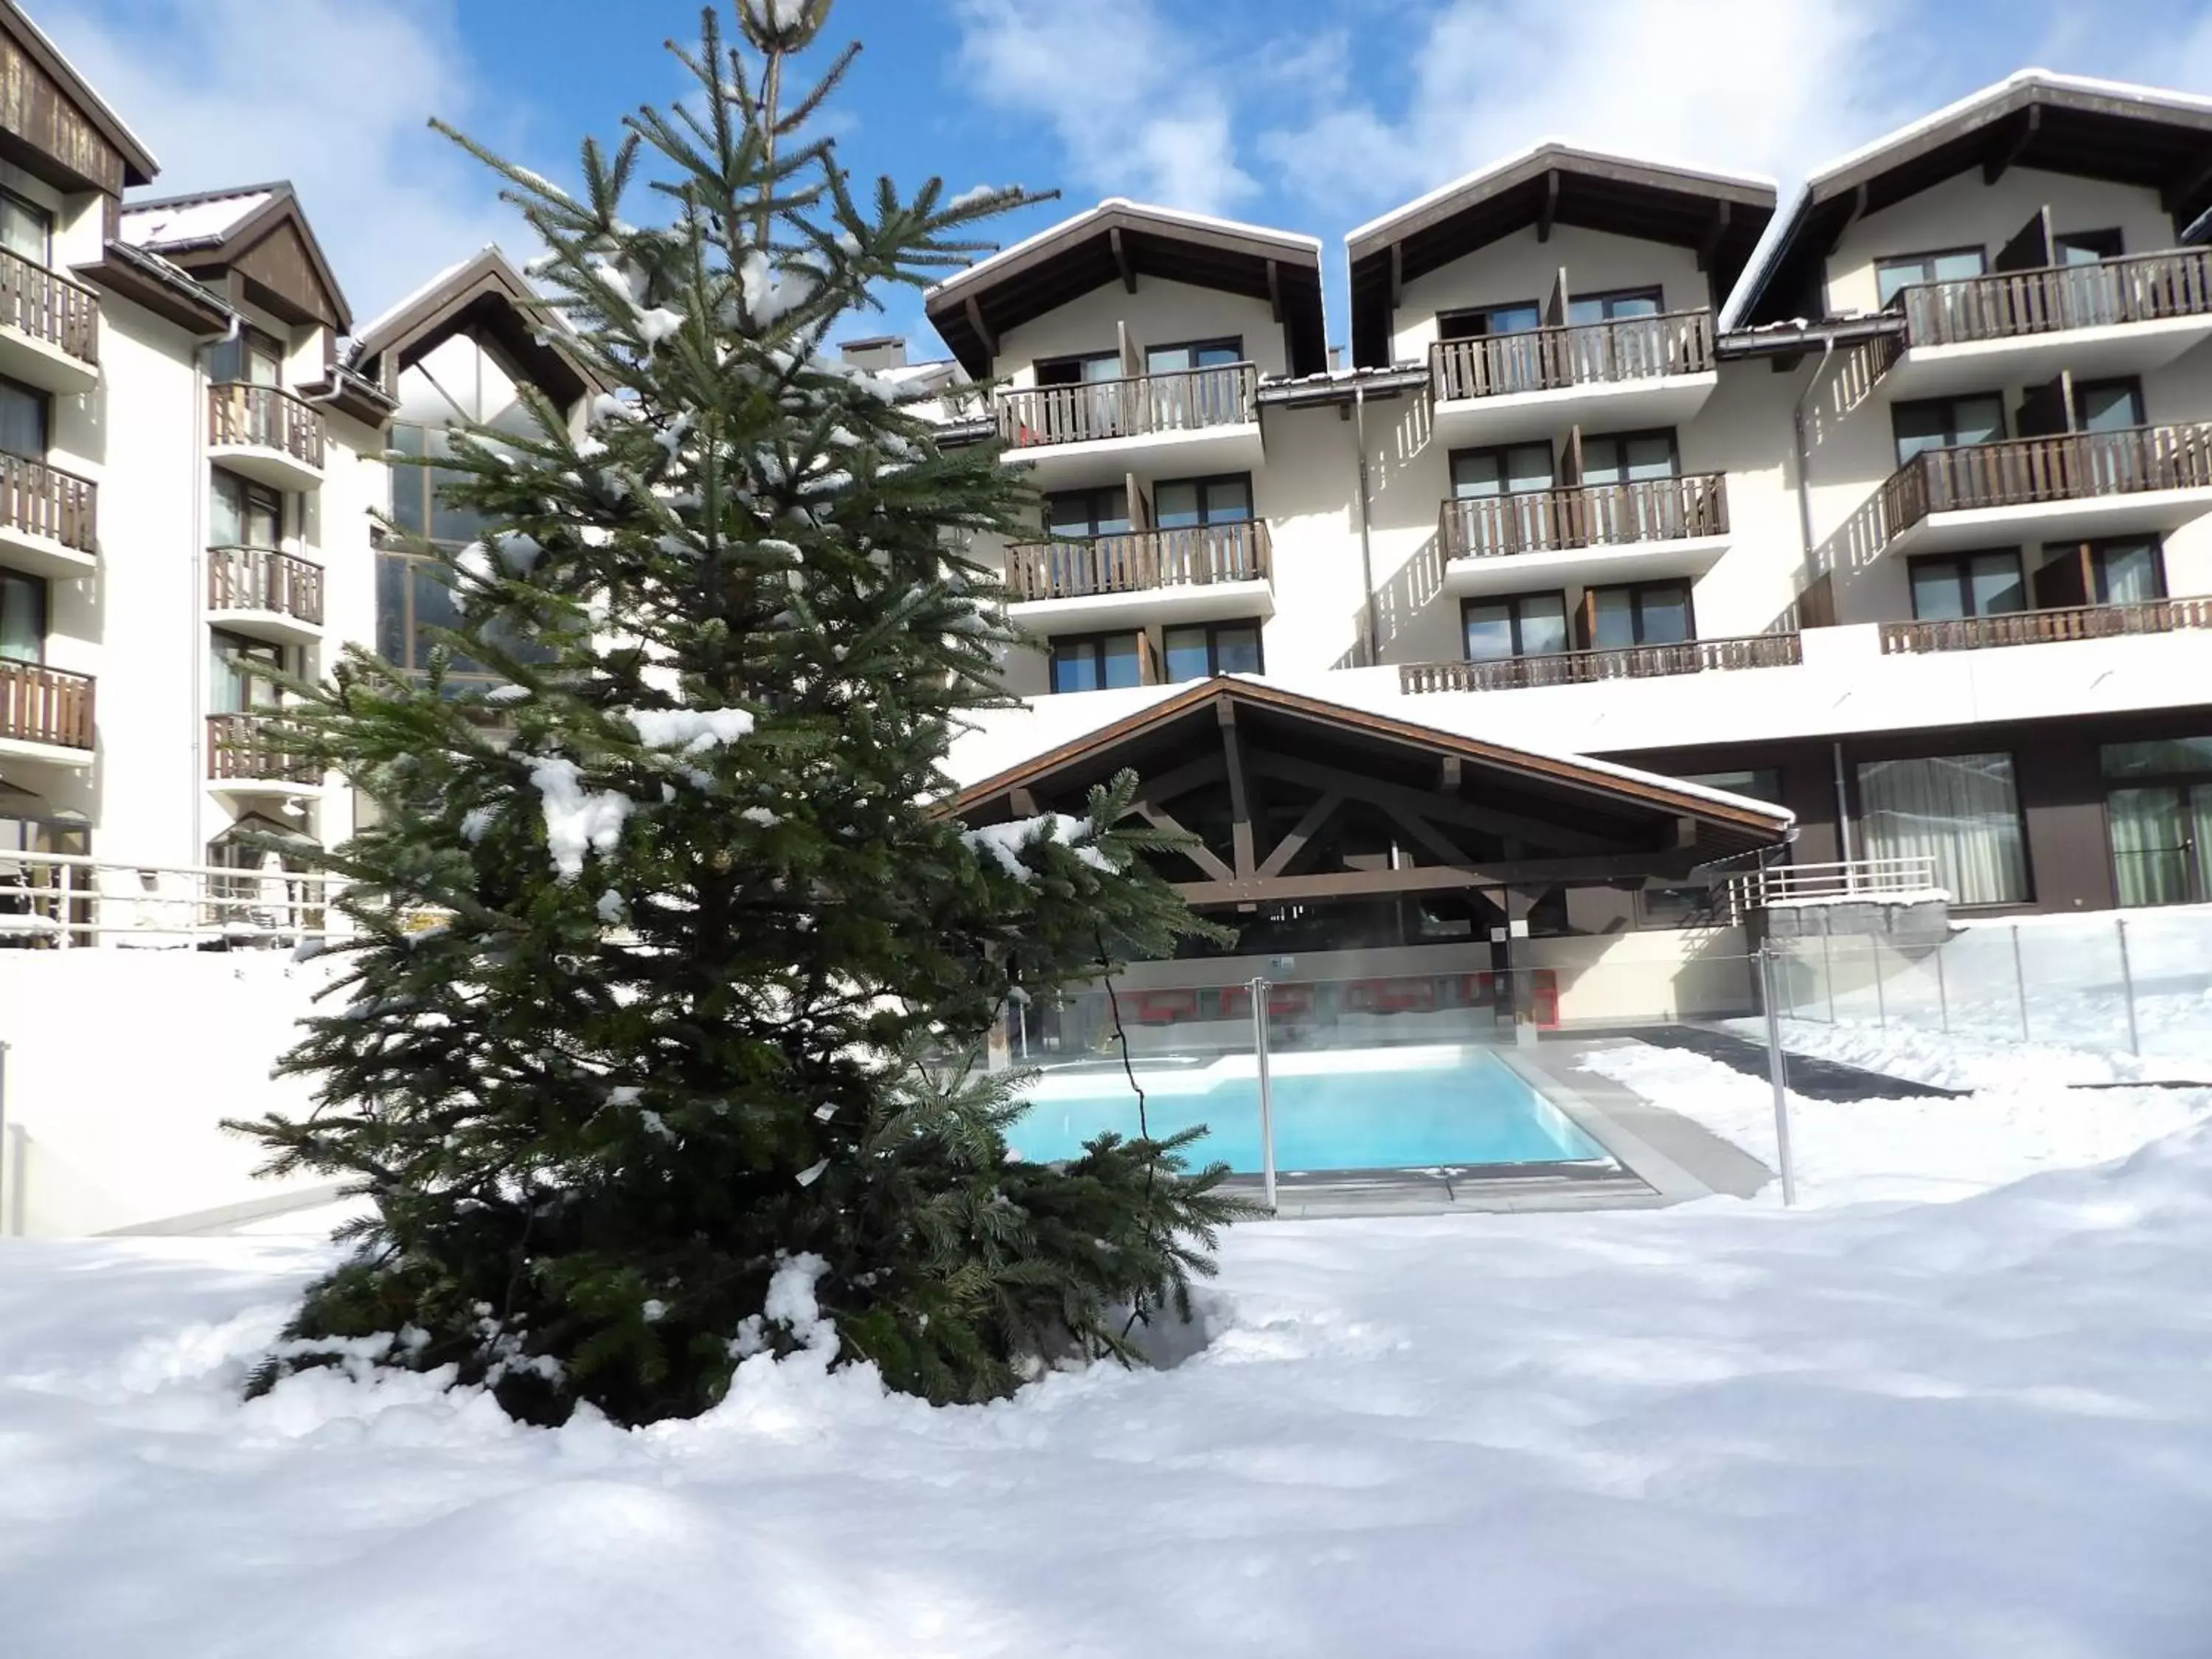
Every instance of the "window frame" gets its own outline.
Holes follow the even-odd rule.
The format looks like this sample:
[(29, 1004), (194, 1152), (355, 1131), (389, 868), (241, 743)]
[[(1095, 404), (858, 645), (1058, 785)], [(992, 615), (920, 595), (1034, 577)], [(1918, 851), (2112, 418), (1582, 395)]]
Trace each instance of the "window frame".
[(1668, 445), (1669, 472), (1665, 477), (1679, 480), (1682, 476), (1678, 427), (1668, 426), (1585, 435), (1582, 440), (1581, 456), (1583, 464), (1577, 487), (1596, 488), (1620, 487), (1638, 480), (1620, 479), (1593, 485), (1589, 480), (1587, 459), (1591, 446), (1605, 443), (1624, 446), (1634, 441), (1663, 438)]
[(1857, 823), (1859, 844), (1863, 850), (1873, 843), (1867, 805), (1864, 774), (1869, 766), (1923, 763), (2002, 757), (2007, 763), (2011, 787), (2013, 813), (2019, 849), (2021, 895), (2018, 898), (1966, 901), (1953, 897), (1954, 908), (1972, 910), (2015, 909), (2035, 904), (2036, 882), (2033, 852), (2021, 787), (2017, 750), (2008, 747), (1955, 752), (1918, 753), (1855, 757), (1850, 773), (1850, 795)]
[(37, 454), (24, 454), (0, 447), (0, 453), (46, 465), (52, 445), (54, 393), (7, 375), (0, 375), (0, 388), (25, 396), (38, 406), (40, 441)]
[[(1136, 628), (1098, 630), (1073, 635), (1053, 635), (1047, 639), (1048, 695), (1081, 695), (1087, 691), (1130, 689), (1105, 684), (1103, 645), (1106, 641), (1127, 638), (1137, 641), (1138, 684), (1142, 685), (1145, 629)], [(1098, 685), (1064, 691), (1058, 684), (1058, 665), (1070, 647), (1089, 647), (1098, 671)]]
[[(1158, 656), (1162, 684), (1187, 684), (1222, 674), (1218, 634), (1224, 629), (1250, 629), (1260, 665), (1249, 672), (1265, 674), (1264, 619), (1255, 617), (1164, 624)], [(1169, 635), (1175, 632), (1201, 631), (1205, 636), (1207, 665), (1205, 674), (1177, 679), (1170, 672)]]
[[(283, 552), (290, 531), (290, 495), (223, 468), (210, 468), (210, 535), (215, 500), (228, 489), (238, 490), (240, 499), (240, 521), (244, 523), (251, 515), (252, 506), (257, 497), (274, 503), (276, 530), (274, 543), (264, 550)], [(210, 539), (210, 547), (233, 546), (252, 548), (257, 544), (248, 542), (227, 543)]]
[[(1064, 353), (1032, 360), (1031, 368), (1035, 386), (1038, 389), (1074, 386), (1127, 378), (1119, 350)], [(1095, 362), (1111, 362), (1121, 372), (1097, 381), (1089, 380), (1080, 374), (1081, 365)], [(1046, 380), (1047, 371), (1055, 372), (1071, 366), (1079, 371), (1073, 380)]]
[[(1601, 326), (1607, 323), (1635, 320), (1639, 318), (1665, 313), (1664, 285), (1654, 283), (1565, 295), (1566, 325), (1571, 327)], [(1573, 320), (1573, 307), (1594, 302), (1608, 307), (1620, 301), (1649, 299), (1655, 307), (1652, 313), (1633, 313), (1624, 318), (1610, 313), (1577, 323)]]
[[(1568, 604), (1565, 587), (1553, 589), (1528, 590), (1510, 593), (1463, 596), (1461, 602), (1459, 637), (1462, 660), (1471, 663), (1515, 660), (1537, 660), (1569, 653), (1577, 649), (1574, 641), (1574, 610)], [(1507, 606), (1514, 649), (1508, 658), (1479, 658), (1470, 655), (1468, 635), (1468, 612), (1472, 607)], [(1559, 608), (1564, 649), (1559, 652), (1529, 653), (1522, 649), (1522, 617), (1521, 607), (1526, 602), (1545, 599), (1556, 600)]]
[[(2076, 264), (2089, 264), (2126, 257), (2123, 227), (2111, 226), (2087, 230), (2053, 234), (2051, 252), (2054, 267), (2060, 269), (2072, 268)], [(2091, 243), (2109, 243), (2109, 252), (2104, 247), (2095, 248), (2096, 259), (2092, 261), (2070, 262), (2058, 257), (2062, 250), (2069, 246)]]
[(1957, 441), (1959, 428), (1955, 407), (1961, 403), (1987, 401), (1996, 404), (1997, 414), (1996, 434), (1987, 441), (1988, 446), (2008, 441), (2013, 435), (2002, 390), (1989, 390), (1893, 402), (1891, 406), (1893, 453), (1897, 453), (1896, 465), (1900, 468), (1911, 464), (1923, 451), (1908, 457), (1900, 453), (1903, 439), (1898, 429), (1899, 418), (1905, 412), (1941, 406), (1947, 411), (1942, 448), (1979, 447), (1986, 445), (1960, 445)]
[[(1631, 650), (1696, 642), (1698, 638), (1694, 605), (1694, 580), (1687, 577), (1647, 578), (1638, 581), (1585, 585), (1584, 593), (1590, 619), (1590, 641), (1584, 648), (1595, 651)], [(1645, 593), (1662, 588), (1681, 590), (1686, 629), (1682, 641), (1651, 641), (1643, 637)], [(1589, 596), (1612, 592), (1626, 592), (1631, 595), (1632, 623), (1638, 637), (1626, 645), (1600, 645), (1596, 640), (1597, 612), (1595, 603)]]
[[(1048, 538), (1060, 539), (1096, 539), (1103, 536), (1129, 534), (1134, 531), (1126, 484), (1066, 489), (1046, 493), (1042, 505), (1042, 528)], [(1060, 504), (1080, 497), (1091, 504), (1085, 522), (1090, 527), (1081, 533), (1059, 528), (1055, 523)], [(1113, 520), (1126, 524), (1129, 528), (1119, 531), (1099, 529), (1102, 520), (1096, 510), (1097, 502), (1108, 500), (1116, 501), (1119, 509)]]
[[(1243, 336), (1206, 337), (1144, 346), (1145, 364), (1141, 373), (1147, 376), (1219, 371), (1247, 361)], [(1183, 351), (1194, 356), (1201, 350), (1226, 349), (1232, 354), (1229, 363), (1201, 365), (1194, 362), (1181, 368), (1156, 368), (1152, 366), (1152, 354)]]
[[(57, 214), (51, 209), (15, 190), (0, 187), (0, 199), (27, 211), (40, 222), (43, 228), (43, 252), (36, 262), (41, 269), (52, 270), (53, 267), (53, 242)], [(27, 257), (17, 253), (16, 258)]]
[[(35, 665), (45, 665), (52, 614), (52, 579), (41, 574), (8, 568), (0, 573), (9, 578), (10, 585), (18, 583), (33, 595), (31, 602), (35, 626), (33, 632), (36, 640), (37, 656), (28, 659), (6, 658), (0, 660), (21, 661)], [(0, 586), (0, 595), (9, 590)]]
[[(1906, 558), (1909, 602), (1916, 621), (1943, 621), (1972, 620), (1989, 617), (2021, 614), (2034, 609), (2033, 591), (2022, 549), (2014, 546), (1961, 550), (1958, 551), (1914, 556)], [(2009, 556), (2022, 603), (2014, 611), (1984, 611), (1973, 609), (1970, 565), (1974, 560)], [(1962, 606), (1957, 616), (1949, 617), (1923, 617), (1918, 610), (1918, 578), (1922, 569), (1951, 566)]]
[[(1437, 319), (1439, 342), (1498, 337), (1537, 331), (1543, 328), (1543, 302), (1536, 298), (1462, 307), (1438, 313)], [(1534, 329), (1498, 331), (1486, 327), (1489, 319), (1501, 313), (1524, 310), (1533, 312), (1538, 319)], [(1476, 332), (1454, 332), (1466, 323), (1480, 321), (1486, 325)]]
[(2133, 601), (2116, 601), (2110, 599), (2105, 555), (2117, 550), (2148, 546), (2154, 583), (2151, 602), (2161, 601), (2169, 596), (2162, 536), (2154, 532), (2142, 536), (2106, 538), (2087, 542), (2089, 574), (2094, 590), (2087, 601), (2093, 605), (2126, 604)]
[[(1875, 258), (1873, 264), (1879, 307), (1885, 310), (1900, 303), (1903, 289), (1948, 282), (1968, 281), (1989, 275), (1990, 253), (1986, 244), (1956, 246)], [(1910, 264), (1917, 264), (1926, 272), (1937, 259), (1970, 253), (1974, 255), (1981, 261), (1981, 269), (1972, 277), (1942, 277), (1924, 274), (1915, 282), (1900, 284), (1898, 292), (1887, 301), (1879, 300), (1881, 277), (1892, 270)]]
[(2134, 418), (2126, 428), (2111, 430), (2131, 430), (2148, 424), (2148, 409), (2141, 375), (2118, 375), (2075, 382), (2072, 387), (2073, 406), (2069, 412), (2075, 431), (2086, 434), (2093, 430), (2087, 427), (2084, 402), (2088, 394), (2116, 389), (2125, 390), (2131, 401)]
[[(1449, 451), (1447, 457), (1447, 481), (1452, 500), (1497, 500), (1547, 493), (1563, 488), (1559, 480), (1559, 459), (1556, 446), (1547, 438), (1500, 444), (1462, 447)], [(1513, 452), (1541, 448), (1546, 453), (1547, 483), (1540, 489), (1523, 490), (1504, 488), (1495, 496), (1464, 496), (1459, 494), (1459, 466), (1462, 460), (1477, 458), (1495, 458), (1498, 462), (1501, 483), (1510, 479), (1510, 469), (1506, 464)]]
[[(1151, 486), (1150, 500), (1154, 522), (1151, 528), (1164, 533), (1255, 522), (1259, 518), (1252, 473), (1249, 470), (1157, 480)], [(1169, 526), (1159, 524), (1161, 494), (1169, 488), (1189, 485), (1194, 489), (1200, 516), (1195, 524)], [(1245, 515), (1243, 519), (1215, 520), (1210, 517), (1205, 493), (1208, 485), (1241, 482), (1245, 490)]]

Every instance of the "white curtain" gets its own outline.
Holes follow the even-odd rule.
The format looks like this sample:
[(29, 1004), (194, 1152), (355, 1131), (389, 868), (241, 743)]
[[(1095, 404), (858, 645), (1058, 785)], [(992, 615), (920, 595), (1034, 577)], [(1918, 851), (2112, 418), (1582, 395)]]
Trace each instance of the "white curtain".
[(1949, 892), (1954, 902), (1966, 905), (2023, 902), (2028, 897), (2021, 828), (2011, 757), (2006, 753), (1867, 763), (1858, 771), (1867, 854), (1875, 859), (1928, 857), (1934, 860), (1936, 884)]

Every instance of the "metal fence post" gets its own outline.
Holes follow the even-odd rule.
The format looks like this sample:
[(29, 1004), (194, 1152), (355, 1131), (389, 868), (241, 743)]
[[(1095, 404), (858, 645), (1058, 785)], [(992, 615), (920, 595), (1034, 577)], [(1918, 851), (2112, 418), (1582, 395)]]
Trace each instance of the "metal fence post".
[(2140, 1058), (2141, 1052), (2136, 1003), (2124, 917), (2115, 917), (2130, 1053)]
[(1264, 1200), (1270, 1212), (1277, 1209), (1277, 1182), (1272, 1118), (1272, 1091), (1269, 1050), (1267, 994), (1270, 982), (1261, 976), (1249, 981), (1257, 1075)]
[(2016, 988), (2022, 1038), (2024, 1042), (2030, 1039), (2030, 1029), (2019, 927), (2015, 923), (2011, 929), (2013, 951), (2015, 969)]
[(1939, 945), (1932, 952), (1936, 970), (1939, 997), (1939, 1015), (1942, 1030), (1948, 1036), (1948, 993), (1943, 959), (1943, 948)]
[(20, 1225), (20, 1217), (10, 1217), (11, 1206), (9, 1201), (9, 1182), (11, 1173), (8, 1155), (9, 1136), (6, 1113), (7, 1094), (7, 1059), (9, 1046), (5, 1040), (0, 1040), (0, 1237), (9, 1236), (9, 1223), (12, 1218)]
[(1878, 1018), (1878, 1029), (1887, 1031), (1886, 1009), (1886, 1000), (1884, 994), (1884, 973), (1880, 940), (1872, 941), (1871, 949)]
[(1832, 1029), (1837, 1024), (1834, 990), (1832, 939), (1826, 932), (1824, 920), (1822, 934), (1823, 946), (1823, 972), (1830, 1024)]
[(60, 926), (57, 936), (57, 948), (66, 950), (73, 945), (73, 908), (72, 903), (74, 869), (72, 866), (64, 862), (58, 872), (59, 898), (58, 917)]
[(1760, 950), (1762, 993), (1777, 1137), (1778, 1158), (1784, 1206), (1795, 1206), (1796, 1184), (1787, 1102), (1786, 1065), (1774, 990), (1774, 978), (1778, 957), (1770, 940)]

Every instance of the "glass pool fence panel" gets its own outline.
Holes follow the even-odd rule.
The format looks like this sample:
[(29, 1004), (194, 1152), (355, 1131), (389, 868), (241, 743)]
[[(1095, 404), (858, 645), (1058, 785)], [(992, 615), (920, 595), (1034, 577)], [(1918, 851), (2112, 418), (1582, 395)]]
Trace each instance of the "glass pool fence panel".
[(2124, 946), (2124, 966), (2135, 1012), (2135, 1030), (2142, 1058), (2154, 1064), (2154, 1075), (2212, 1080), (2212, 911), (2188, 910), (2131, 912), (2119, 937)]

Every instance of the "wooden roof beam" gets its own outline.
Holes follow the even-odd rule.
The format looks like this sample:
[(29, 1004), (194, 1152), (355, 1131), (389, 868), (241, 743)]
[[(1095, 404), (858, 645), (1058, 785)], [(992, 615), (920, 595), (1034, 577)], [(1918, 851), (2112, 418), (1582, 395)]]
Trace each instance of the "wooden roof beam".
[(1999, 155), (1984, 161), (1983, 173), (1984, 185), (1995, 185), (2022, 155), (2040, 128), (2041, 105), (2031, 103), (2025, 111), (2021, 123), (2007, 148)]
[(1301, 876), (1178, 884), (1176, 890), (1190, 904), (1205, 906), (1295, 902), (1481, 888), (1505, 888), (1579, 882), (1594, 884), (1650, 876), (1669, 878), (1686, 873), (1687, 866), (1679, 857), (1644, 854), (1607, 857), (1504, 861), (1485, 865), (1427, 866), (1394, 870), (1349, 870)]
[(969, 325), (990, 356), (996, 359), (1000, 349), (998, 337), (985, 322), (977, 297), (971, 294), (966, 297), (963, 310)]
[(1620, 842), (1607, 841), (1583, 830), (1462, 799), (1451, 799), (1330, 766), (1268, 751), (1255, 751), (1249, 759), (1255, 772), (1311, 787), (1341, 790), (1349, 796), (1386, 807), (1394, 801), (1404, 811), (1440, 823), (1458, 825), (1553, 845), (1566, 852), (1593, 853), (1620, 849)]
[(1266, 264), (1267, 292), (1271, 310), (1271, 319), (1279, 325), (1283, 321), (1283, 309), (1280, 283), (1280, 261), (1270, 259)]
[(1154, 830), (1182, 838), (1185, 844), (1172, 850), (1192, 861), (1217, 883), (1234, 883), (1239, 880), (1239, 873), (1222, 860), (1175, 817), (1152, 803), (1140, 800), (1133, 808)]
[(1126, 291), (1133, 295), (1137, 292), (1137, 276), (1120, 226), (1115, 226), (1109, 228), (1109, 240), (1116, 269)]
[(1560, 190), (1561, 177), (1559, 170), (1555, 167), (1547, 170), (1541, 202), (1537, 220), (1538, 240), (1540, 243), (1548, 243), (1555, 222)]
[(1702, 273), (1711, 272), (1717, 259), (1719, 249), (1731, 223), (1732, 204), (1724, 199), (1717, 204), (1712, 224), (1696, 250), (1696, 269)]
[(1263, 878), (1282, 876), (1344, 803), (1345, 796), (1340, 792), (1332, 791), (1322, 793), (1312, 803), (1291, 831), (1285, 836), (1260, 866), (1257, 874)]
[(1221, 737), (1231, 804), (1233, 848), (1237, 878), (1249, 880), (1255, 876), (1257, 865), (1251, 797), (1236, 718), (1235, 704), (1225, 694), (1215, 699), (1215, 710)]

